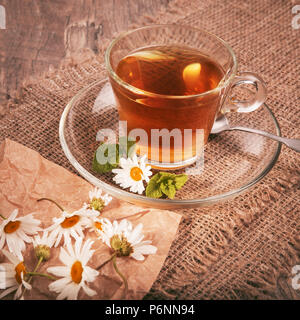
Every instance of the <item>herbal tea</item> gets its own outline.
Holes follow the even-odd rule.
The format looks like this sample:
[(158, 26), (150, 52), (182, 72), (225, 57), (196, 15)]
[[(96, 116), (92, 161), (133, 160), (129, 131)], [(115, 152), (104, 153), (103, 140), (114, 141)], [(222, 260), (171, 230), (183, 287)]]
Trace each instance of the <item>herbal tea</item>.
[(222, 78), (224, 74), (221, 68), (217, 63), (206, 56), (195, 50), (182, 47), (158, 47), (146, 48), (128, 55), (121, 60), (117, 67), (116, 72), (121, 79), (133, 86), (148, 92), (164, 95), (173, 95), (178, 96), (199, 94), (210, 90), (216, 87)]
[(126, 120), (128, 132), (136, 128), (144, 129), (148, 134), (147, 142), (140, 140), (138, 145), (141, 153), (148, 152), (148, 158), (153, 161), (165, 163), (162, 140), (155, 144), (151, 140), (151, 129), (166, 129), (170, 130), (177, 129), (183, 133), (185, 129), (191, 129), (192, 137), (189, 142), (182, 136), (181, 147), (177, 147), (172, 137), (170, 142), (169, 163), (180, 162), (196, 155), (195, 136), (196, 129), (204, 129), (204, 143), (206, 143), (209, 133), (213, 124), (215, 115), (220, 106), (221, 92), (205, 96), (183, 97), (200, 94), (216, 88), (223, 77), (224, 72), (219, 64), (207, 56), (196, 50), (185, 47), (171, 46), (154, 46), (135, 51), (123, 58), (118, 64), (116, 71), (117, 75), (124, 81), (138, 89), (133, 91), (125, 90), (113, 80), (112, 85), (117, 98), (120, 120)]

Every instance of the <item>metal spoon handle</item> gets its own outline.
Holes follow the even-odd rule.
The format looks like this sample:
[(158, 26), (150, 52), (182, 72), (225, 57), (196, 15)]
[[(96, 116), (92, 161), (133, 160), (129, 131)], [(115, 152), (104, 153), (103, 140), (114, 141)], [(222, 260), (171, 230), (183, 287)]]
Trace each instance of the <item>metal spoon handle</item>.
[(236, 126), (234, 127), (230, 127), (229, 130), (237, 130), (249, 132), (258, 134), (269, 138), (283, 143), (287, 146), (294, 150), (298, 152), (300, 152), (300, 139), (293, 139), (280, 137), (267, 132), (256, 129), (249, 128)]

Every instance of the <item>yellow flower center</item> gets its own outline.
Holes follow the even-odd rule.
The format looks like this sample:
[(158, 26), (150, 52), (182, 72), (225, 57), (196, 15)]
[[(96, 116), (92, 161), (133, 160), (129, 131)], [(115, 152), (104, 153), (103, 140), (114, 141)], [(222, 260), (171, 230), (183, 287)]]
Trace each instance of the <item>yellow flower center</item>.
[(140, 181), (142, 178), (143, 171), (138, 167), (133, 167), (130, 172), (130, 175), (132, 179), (136, 181)]
[(62, 228), (70, 228), (77, 224), (80, 219), (81, 218), (77, 215), (74, 215), (74, 216), (63, 219), (65, 220), (60, 224)]
[(22, 283), (21, 273), (23, 272), (23, 276), (24, 275), (26, 274), (26, 270), (25, 266), (23, 262), (20, 262), (15, 268), (16, 273), (15, 276), (16, 281), (20, 284)]
[(8, 234), (15, 232), (19, 227), (21, 223), (20, 221), (10, 221), (4, 228), (4, 232)]
[(90, 204), (90, 208), (94, 208), (95, 210), (100, 211), (105, 207), (105, 202), (101, 199), (97, 198), (93, 198)]
[(94, 222), (94, 224), (95, 228), (102, 231), (102, 223), (99, 222), (98, 221)]
[(80, 283), (82, 279), (82, 275), (83, 271), (82, 265), (80, 261), (76, 261), (72, 266), (71, 271), (71, 275), (72, 281), (78, 284)]
[(124, 236), (115, 235), (111, 237), (110, 242), (111, 247), (117, 254), (117, 256), (128, 256), (133, 252), (133, 248), (131, 245)]

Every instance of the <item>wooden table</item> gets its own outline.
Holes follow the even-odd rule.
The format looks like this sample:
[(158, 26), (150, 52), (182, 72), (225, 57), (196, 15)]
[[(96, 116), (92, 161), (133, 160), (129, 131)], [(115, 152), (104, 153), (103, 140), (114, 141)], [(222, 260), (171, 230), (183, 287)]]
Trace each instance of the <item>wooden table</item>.
[[(48, 70), (50, 65), (56, 68), (67, 57), (71, 57), (79, 51), (86, 48), (97, 54), (99, 44), (106, 38), (111, 38), (113, 34), (121, 30), (126, 30), (142, 15), (153, 15), (163, 7), (167, 6), (170, 0), (87, 0), (83, 1), (75, 0), (59, 0), (52, 1), (48, 0), (0, 0), (0, 4), (5, 12), (6, 20), (6, 29), (0, 29), (0, 104), (4, 105), (9, 97), (15, 97), (23, 82), (39, 75)], [(0, 114), (5, 112), (3, 105)]]

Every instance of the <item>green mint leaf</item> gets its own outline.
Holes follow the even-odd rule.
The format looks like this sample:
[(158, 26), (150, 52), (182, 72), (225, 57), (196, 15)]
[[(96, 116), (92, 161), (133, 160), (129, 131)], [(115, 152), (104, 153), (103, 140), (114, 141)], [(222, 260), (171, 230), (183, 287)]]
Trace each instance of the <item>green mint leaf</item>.
[(159, 173), (157, 173), (151, 178), (147, 185), (146, 190), (146, 196), (152, 198), (158, 198), (162, 197), (163, 194), (160, 188), (160, 184), (157, 183), (160, 177)]
[(136, 141), (134, 141), (128, 140), (127, 145), (127, 156), (130, 157), (134, 154), (136, 145)]
[(108, 144), (102, 142), (96, 151), (93, 158), (92, 167), (93, 171), (100, 173), (105, 173), (109, 172), (118, 167), (119, 163), (119, 157), (131, 157), (135, 150), (135, 146), (136, 142), (130, 138), (120, 137), (119, 140), (119, 144)]
[(178, 174), (180, 175), (176, 175), (175, 179), (174, 177), (175, 183), (176, 190), (177, 190), (181, 189), (186, 182), (187, 182), (188, 178), (189, 177), (185, 174)]
[[(105, 173), (109, 172), (113, 169), (118, 167), (119, 159), (119, 146), (116, 144), (109, 144), (101, 143), (94, 155), (93, 161), (92, 164), (92, 168), (95, 172), (100, 173)], [(103, 156), (103, 161), (102, 163), (98, 161), (99, 157), (101, 161), (101, 156)]]
[(166, 196), (171, 199), (175, 198), (176, 191), (180, 189), (185, 184), (188, 179), (188, 175), (182, 174), (177, 175), (173, 173), (163, 172), (159, 172), (152, 177), (149, 182), (146, 189), (146, 196), (148, 196), (154, 198), (159, 198), (165, 195)]
[(135, 147), (136, 141), (131, 138), (127, 137), (120, 137), (119, 140), (119, 151), (120, 157), (131, 157), (133, 154), (135, 150)]
[[(161, 183), (163, 184), (160, 184), (160, 187), (161, 191), (171, 199), (173, 199), (174, 198), (176, 193), (176, 189), (174, 185), (171, 183), (165, 184)], [(171, 181), (170, 179), (169, 181)]]
[(166, 181), (170, 180), (172, 181), (175, 177), (176, 175), (171, 173), (165, 172), (159, 172), (158, 175), (159, 173), (159, 178), (157, 182), (158, 183), (169, 183)]

